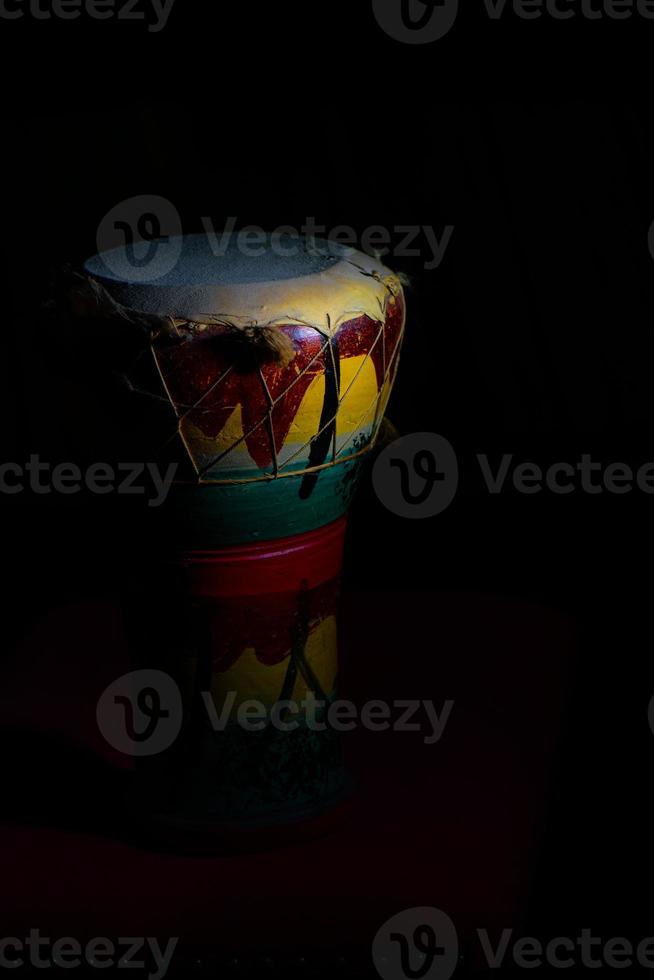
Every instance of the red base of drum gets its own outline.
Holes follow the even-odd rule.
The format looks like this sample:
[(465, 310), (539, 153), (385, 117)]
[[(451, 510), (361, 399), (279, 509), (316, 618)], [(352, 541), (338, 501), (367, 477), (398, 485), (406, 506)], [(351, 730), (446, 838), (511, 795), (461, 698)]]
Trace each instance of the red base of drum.
[(302, 588), (311, 589), (340, 576), (347, 518), (342, 518), (324, 527), (298, 535), (255, 544), (211, 550), (187, 552), (183, 558), (191, 594), (198, 597), (216, 596), (225, 597), (290, 592)]

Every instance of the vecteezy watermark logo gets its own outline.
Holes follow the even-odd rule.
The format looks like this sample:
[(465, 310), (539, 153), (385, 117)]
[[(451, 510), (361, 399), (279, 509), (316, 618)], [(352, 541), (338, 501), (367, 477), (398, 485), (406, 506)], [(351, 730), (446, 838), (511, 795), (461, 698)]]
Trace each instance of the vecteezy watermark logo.
[(139, 0), (74, 0), (0, 0), (0, 19), (17, 20), (26, 16), (37, 21), (62, 20), (76, 20), (83, 16), (93, 20), (101, 20), (114, 19), (125, 22), (148, 22), (148, 32), (158, 33), (166, 26), (175, 0), (147, 0), (147, 4)]
[(456, 494), (458, 485), (458, 464), (456, 455), (450, 443), (441, 436), (434, 433), (415, 433), (395, 441), (377, 457), (373, 471), (373, 485), (378, 497), (387, 509), (399, 516), (414, 519), (422, 519), (435, 516), (445, 510), (452, 502)]
[[(300, 701), (280, 700), (269, 706), (255, 699), (242, 700), (237, 707), (237, 691), (228, 691), (219, 706), (210, 691), (202, 691), (201, 696), (210, 728), (215, 732), (225, 731), (228, 726), (238, 725), (244, 732), (256, 734), (269, 727), (286, 734), (302, 728), (321, 733), (330, 729), (338, 733), (348, 733), (359, 727), (374, 732), (424, 733), (423, 744), (434, 745), (441, 740), (453, 711), (454, 701), (446, 700), (439, 712), (432, 700), (396, 700), (390, 704), (380, 700), (366, 702), (361, 708), (347, 700), (320, 700), (311, 691)], [(98, 701), (96, 716), (99, 729), (108, 743), (122, 754), (137, 757), (153, 756), (167, 750), (181, 733), (183, 712), (182, 699), (178, 686), (168, 674), (157, 670), (139, 670), (122, 676), (106, 688)]]
[[(211, 217), (204, 215), (200, 219), (210, 251), (219, 259), (230, 249), (248, 257), (259, 257), (269, 252), (284, 257), (292, 257), (307, 249), (315, 255), (332, 254), (334, 246), (344, 249), (358, 249), (377, 259), (422, 259), (424, 271), (432, 271), (441, 266), (455, 230), (454, 225), (444, 225), (441, 231), (430, 225), (400, 224), (391, 226), (373, 225), (357, 230), (348, 225), (327, 226), (319, 223), (315, 217), (307, 217), (299, 226), (283, 225), (268, 231), (254, 224), (239, 228), (237, 216), (229, 216), (222, 229), (217, 229)], [(103, 217), (98, 228), (96, 245), (108, 272), (132, 282), (156, 281), (171, 271), (179, 259), (183, 245), (181, 217), (170, 200), (154, 195), (142, 195), (119, 202)]]
[(163, 980), (167, 973), (178, 941), (177, 937), (168, 940), (164, 948), (154, 937), (138, 937), (120, 938), (115, 942), (106, 937), (94, 938), (83, 944), (73, 937), (63, 937), (53, 940), (46, 936), (42, 936), (39, 929), (32, 928), (26, 938), (10, 937), (0, 938), (0, 969), (14, 970), (24, 967), (42, 970), (55, 968), (67, 970), (83, 967), (85, 976), (88, 968), (103, 970), (108, 968), (140, 970), (150, 980)]
[[(391, 511), (399, 516), (415, 519), (429, 518), (444, 511), (453, 500), (458, 488), (458, 464), (454, 449), (446, 439), (433, 433), (417, 433), (395, 441), (380, 454), (373, 469), (373, 487), (381, 502)], [(585, 452), (574, 462), (556, 461), (546, 466), (527, 461), (518, 461), (513, 454), (505, 454), (498, 460), (491, 460), (487, 454), (477, 454), (475, 458), (483, 490), (494, 496), (508, 491), (527, 496), (549, 493), (560, 496), (582, 493), (593, 496), (608, 494), (620, 496), (634, 492), (654, 495), (654, 462), (645, 462), (637, 468), (619, 461), (603, 464)]]
[(348, 733), (360, 727), (372, 732), (421, 732), (429, 729), (422, 739), (425, 745), (435, 745), (441, 740), (452, 713), (454, 700), (445, 701), (440, 713), (432, 700), (396, 700), (391, 704), (379, 700), (367, 702), (360, 708), (351, 701), (340, 699), (329, 702), (317, 698), (313, 692), (309, 692), (301, 701), (279, 700), (269, 707), (254, 699), (243, 701), (235, 712), (236, 692), (232, 691), (227, 694), (219, 712), (210, 692), (203, 692), (202, 697), (213, 731), (224, 731), (230, 721), (240, 726), (245, 732), (258, 733), (270, 726), (283, 733), (297, 731), (301, 725), (314, 732), (324, 732), (330, 729), (338, 733)]
[[(607, 20), (627, 20), (635, 15), (647, 20), (654, 20), (654, 0), (511, 0), (483, 0), (483, 6), (490, 20), (498, 21), (509, 11), (522, 20), (531, 21), (546, 17), (560, 22), (579, 17), (590, 21)], [(377, 21), (385, 32), (398, 41), (411, 44), (429, 43), (440, 39), (449, 31), (455, 22), (458, 11), (458, 0), (373, 0), (373, 7)]]
[[(478, 952), (490, 971), (500, 970), (505, 966), (532, 971), (539, 968), (567, 969), (571, 968), (598, 969), (603, 967), (623, 969), (635, 966), (654, 970), (654, 937), (647, 937), (635, 943), (624, 937), (600, 938), (589, 928), (583, 928), (577, 937), (556, 936), (545, 941), (534, 937), (516, 935), (514, 929), (506, 928), (498, 935), (491, 935), (487, 929), (479, 928), (475, 930)], [(372, 948), (373, 962), (382, 980), (449, 980), (456, 968), (458, 959), (458, 940), (454, 923), (444, 912), (433, 908), (416, 908), (400, 913), (384, 924), (375, 937)]]
[[(27, 462), (20, 464), (16, 462), (0, 462), (0, 494), (12, 496), (27, 491), (40, 496), (55, 494), (67, 496), (78, 494), (84, 490), (93, 494), (102, 496), (112, 494), (148, 497), (148, 507), (159, 507), (165, 502), (172, 486), (178, 467), (177, 463), (170, 464), (164, 473), (155, 463), (119, 463), (115, 467), (105, 463), (94, 463), (84, 470), (72, 463), (53, 464), (42, 460), (38, 454), (32, 454)], [(145, 483), (139, 482), (145, 477)]]
[(259, 226), (251, 225), (237, 230), (237, 217), (228, 217), (224, 231), (217, 231), (211, 219), (205, 216), (201, 220), (214, 254), (219, 256), (224, 254), (228, 246), (235, 247), (243, 255), (257, 257), (269, 250), (283, 257), (297, 254), (305, 246), (316, 255), (325, 254), (332, 244), (347, 249), (358, 249), (375, 258), (382, 259), (388, 256), (395, 258), (424, 258), (423, 268), (427, 271), (433, 271), (441, 265), (455, 230), (453, 225), (446, 225), (440, 233), (432, 226), (411, 224), (388, 227), (380, 225), (368, 226), (358, 232), (350, 225), (337, 225), (332, 228), (321, 224), (313, 217), (307, 217), (299, 227), (279, 226), (269, 233)]
[(445, 913), (435, 908), (422, 907), (406, 910), (394, 916), (383, 925), (375, 937), (372, 947), (373, 963), (382, 980), (449, 980), (456, 968), (458, 960), (458, 936), (453, 922)]
[(99, 224), (96, 241), (97, 247), (109, 272), (133, 282), (153, 281), (161, 278), (173, 269), (180, 257), (182, 246), (182, 226), (178, 211), (170, 201), (157, 195), (141, 195), (121, 201), (107, 213)]
[(486, 929), (477, 929), (478, 940), (489, 970), (501, 969), (510, 959), (512, 966), (530, 971), (545, 967), (564, 970), (573, 967), (589, 969), (598, 969), (605, 967), (616, 969), (625, 969), (636, 965), (646, 969), (654, 969), (654, 938), (649, 937), (642, 940), (636, 945), (624, 937), (615, 937), (605, 940), (593, 934), (590, 928), (582, 928), (578, 937), (557, 936), (545, 941), (529, 936), (514, 937), (514, 929), (503, 929), (499, 938), (490, 936)]
[(108, 743), (119, 752), (134, 757), (152, 756), (163, 752), (173, 744), (181, 731), (183, 715), (181, 694), (174, 680), (164, 672), (156, 670), (140, 670), (124, 675), (107, 687), (99, 699), (96, 711), (96, 717), (99, 729)]
[(373, 0), (373, 8), (377, 21), (385, 32), (397, 41), (412, 44), (421, 44), (430, 43), (440, 39), (453, 27), (458, 13), (458, 0)]

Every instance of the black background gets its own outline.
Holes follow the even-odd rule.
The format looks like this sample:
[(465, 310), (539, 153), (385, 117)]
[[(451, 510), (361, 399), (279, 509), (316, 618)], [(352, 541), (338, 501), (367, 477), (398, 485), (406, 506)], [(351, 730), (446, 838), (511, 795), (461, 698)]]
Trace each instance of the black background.
[[(358, 504), (347, 575), (352, 588), (471, 590), (528, 598), (568, 612), (579, 627), (580, 643), (527, 917), (532, 933), (573, 935), (581, 927), (637, 939), (652, 932), (652, 746), (646, 711), (654, 688), (651, 665), (652, 499), (644, 495), (488, 496), (473, 465), (475, 453), (513, 453), (523, 462), (577, 461), (584, 451), (603, 463), (654, 461), (652, 375), (653, 262), (647, 236), (654, 214), (654, 126), (650, 101), (653, 22), (521, 21), (509, 13), (495, 24), (470, 3), (449, 35), (432, 45), (405, 47), (382, 34), (368, 4), (214, 4), (177, 0), (167, 28), (155, 35), (138, 23), (2, 22), (3, 161), (2, 249), (8, 280), (0, 379), (7, 459), (23, 459), (31, 450), (64, 457), (70, 438), (57, 392), (73, 390), (96, 415), (103, 400), (115, 405), (117, 381), (106, 373), (101, 350), (81, 351), (75, 364), (39, 331), (35, 312), (50, 269), (93, 253), (98, 222), (114, 204), (135, 194), (158, 193), (174, 202), (189, 232), (208, 214), (217, 227), (231, 214), (242, 224), (301, 225), (308, 215), (325, 225), (455, 225), (443, 265), (425, 273), (420, 259), (388, 261), (412, 278), (405, 355), (389, 415), (402, 432), (435, 431), (450, 439), (462, 464), (461, 492), (448, 512), (428, 522), (406, 522), (385, 513), (368, 487)], [(5, 568), (3, 625), (8, 647), (44, 607), (115, 588), (134, 539), (91, 500), (56, 504), (6, 498), (0, 501)], [(76, 387), (85, 369), (94, 380)]]

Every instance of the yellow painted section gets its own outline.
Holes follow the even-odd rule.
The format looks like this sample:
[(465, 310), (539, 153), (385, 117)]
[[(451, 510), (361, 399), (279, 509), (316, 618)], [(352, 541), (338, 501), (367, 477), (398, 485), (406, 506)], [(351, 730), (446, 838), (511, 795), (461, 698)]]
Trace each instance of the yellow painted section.
[(319, 431), (325, 392), (325, 382), (324, 373), (313, 379), (302, 400), (294, 421), (291, 426), (283, 447), (278, 453), (279, 462), (283, 465), (290, 456), (303, 446), (307, 447), (305, 452), (298, 455), (297, 460), (300, 461), (307, 458), (309, 453), (309, 443)]
[(337, 422), (337, 431), (339, 435), (348, 434), (353, 431), (359, 426), (361, 419), (377, 396), (377, 384), (375, 368), (371, 357), (360, 356), (349, 358), (341, 363), (341, 397), (342, 401)]
[[(268, 708), (279, 700), (289, 664), (289, 658), (276, 665), (267, 666), (257, 659), (255, 650), (251, 647), (245, 649), (235, 664), (226, 671), (214, 672), (212, 679), (212, 695), (219, 711), (229, 691), (237, 694), (234, 704), (234, 711), (243, 701), (254, 700), (262, 702)], [(337, 665), (337, 630), (335, 617), (331, 616), (321, 622), (309, 635), (305, 651), (305, 657), (325, 693), (330, 694), (335, 690)], [(296, 701), (304, 700), (308, 692), (307, 683), (299, 671), (291, 698)]]
[[(337, 448), (349, 436), (358, 430), (369, 430), (376, 416), (377, 379), (372, 358), (362, 355), (341, 360), (341, 404), (337, 419)], [(245, 440), (241, 405), (237, 405), (216, 439), (207, 438), (189, 419), (182, 422), (181, 431), (189, 452), (198, 466), (203, 466), (206, 461), (226, 453), (230, 454), (218, 465), (231, 469), (238, 468), (258, 470), (249, 454)], [(322, 373), (313, 379), (305, 395), (283, 446), (278, 452), (278, 461), (282, 467), (291, 458), (301, 464), (308, 456), (310, 442), (319, 432), (325, 392), (325, 379)], [(267, 426), (265, 419), (260, 424)], [(388, 387), (386, 398), (391, 391)], [(298, 453), (303, 446), (306, 450)]]
[[(183, 421), (181, 427), (181, 433), (194, 461), (201, 464), (205, 458), (213, 458), (232, 449), (238, 441), (243, 439), (244, 434), (242, 412), (241, 406), (237, 404), (217, 438), (213, 439), (204, 435), (200, 429), (188, 420)], [(230, 454), (230, 468), (241, 457), (247, 464), (252, 462), (248, 452), (246, 444), (243, 440)], [(222, 465), (227, 464), (226, 459)]]
[(342, 401), (337, 421), (337, 447), (356, 430), (367, 431), (374, 421), (376, 411), (377, 389), (376, 372), (371, 357), (360, 356), (347, 359), (341, 365), (341, 395)]

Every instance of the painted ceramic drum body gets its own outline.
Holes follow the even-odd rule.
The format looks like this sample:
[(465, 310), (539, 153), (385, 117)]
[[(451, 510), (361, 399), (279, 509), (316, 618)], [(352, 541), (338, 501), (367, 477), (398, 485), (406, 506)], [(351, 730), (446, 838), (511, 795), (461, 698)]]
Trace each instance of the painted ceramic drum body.
[(152, 279), (135, 281), (127, 249), (104, 253), (86, 262), (86, 272), (123, 310), (160, 319), (151, 346), (163, 387), (177, 414), (178, 433), (195, 471), (197, 480), (177, 487), (172, 503), (181, 533), (192, 547), (217, 547), (302, 533), (333, 521), (348, 512), (363, 458), (374, 443), (397, 372), (405, 321), (404, 295), (398, 277), (366, 255), (325, 242), (269, 239), (263, 255), (246, 257), (231, 243), (217, 256), (205, 235), (185, 237), (175, 270), (158, 276), (156, 258), (148, 269)]
[[(167, 505), (173, 562), (188, 634), (171, 654), (186, 697), (184, 737), (169, 766), (155, 759), (152, 782), (143, 785), (157, 812), (197, 824), (253, 826), (301, 819), (321, 811), (341, 793), (345, 782), (336, 734), (323, 721), (337, 685), (337, 596), (346, 516), (365, 457), (373, 447), (396, 375), (405, 325), (404, 295), (398, 277), (369, 256), (325, 242), (269, 238), (259, 255), (243, 255), (236, 240), (215, 244), (203, 235), (178, 240), (172, 269), (164, 251), (150, 248), (147, 268), (126, 248), (100, 254), (85, 264), (88, 282), (103, 313), (147, 326), (162, 393), (174, 410), (177, 425), (172, 433), (196, 477), (179, 482)], [(238, 714), (248, 704), (258, 706), (267, 719), (256, 732)], [(159, 644), (170, 647), (175, 625)], [(140, 634), (148, 644), (146, 621)]]

